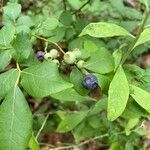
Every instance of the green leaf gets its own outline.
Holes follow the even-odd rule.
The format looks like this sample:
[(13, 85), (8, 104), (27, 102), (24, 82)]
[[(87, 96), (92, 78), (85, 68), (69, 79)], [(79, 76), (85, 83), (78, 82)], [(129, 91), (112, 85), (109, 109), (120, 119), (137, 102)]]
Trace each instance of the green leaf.
[(68, 114), (63, 112), (58, 112), (58, 114), (61, 119), (62, 120), (57, 129), (58, 132), (62, 133), (70, 131), (76, 127), (86, 116), (87, 115), (87, 111), (79, 111), (81, 112), (69, 113)]
[(46, 18), (48, 19), (44, 22), (43, 23), (42, 25), (43, 29), (47, 30), (51, 30), (55, 29), (58, 25), (59, 23), (57, 19), (55, 18)]
[(125, 7), (124, 11), (122, 13), (123, 16), (130, 19), (131, 20), (141, 20), (142, 18), (142, 13), (139, 11), (133, 8), (127, 7)]
[(108, 90), (110, 83), (112, 79), (112, 76), (105, 75), (99, 74), (95, 73), (97, 74), (93, 74), (97, 77), (98, 81), (98, 84), (102, 91), (106, 93), (108, 92)]
[(129, 119), (129, 120), (125, 128), (126, 134), (127, 135), (129, 135), (131, 131), (130, 130), (134, 128), (139, 122), (139, 118), (133, 118)]
[(41, 34), (42, 35), (46, 33), (44, 32), (48, 33), (55, 29), (59, 24), (59, 21), (55, 18), (46, 18), (48, 19), (44, 20), (40, 28), (38, 30), (40, 35)]
[(134, 47), (134, 48), (138, 46), (139, 45), (143, 44), (149, 41), (150, 41), (150, 28), (146, 28), (141, 34), (139, 38)]
[(59, 27), (59, 26), (55, 28), (52, 32), (56, 34), (55, 35), (51, 35), (53, 36), (48, 39), (54, 42), (59, 42), (64, 40), (65, 32), (66, 32), (66, 28), (64, 27)]
[(93, 108), (90, 109), (92, 110), (90, 110), (88, 115), (90, 116), (91, 115), (95, 115), (102, 111), (103, 109), (104, 111), (107, 107), (107, 103), (108, 103), (107, 97), (105, 97), (101, 98), (98, 102), (97, 101)]
[(111, 143), (109, 150), (124, 150), (124, 149), (119, 141), (114, 141), (116, 142)]
[(70, 75), (70, 80), (73, 85), (74, 83), (74, 89), (81, 95), (87, 95), (89, 91), (84, 88), (82, 84), (83, 79), (83, 75), (79, 69), (75, 67), (75, 69), (74, 67)]
[(66, 11), (62, 12), (62, 13), (59, 18), (59, 20), (63, 25), (67, 26), (71, 25), (71, 24), (73, 20), (72, 21), (72, 16), (70, 12)]
[(31, 136), (32, 130), (32, 115), (25, 98), (23, 94), (19, 88), (15, 86), (15, 88), (11, 89), (9, 93), (4, 100), (0, 106), (0, 130), (1, 128), (0, 137), (0, 145), (1, 149), (14, 150), (25, 150), (27, 147)]
[(84, 48), (86, 51), (86, 52), (90, 54), (97, 51), (98, 50), (98, 46), (92, 41), (87, 39), (85, 40), (84, 41)]
[(71, 6), (72, 7), (74, 8), (72, 9), (79, 9), (81, 7), (82, 3), (80, 0), (73, 1), (71, 0), (67, 0), (68, 2)]
[(8, 93), (10, 89), (14, 87), (16, 81), (19, 73), (17, 69), (12, 69), (4, 73), (0, 74), (0, 84), (1, 88), (0, 93), (0, 98), (4, 98), (4, 96)]
[(80, 48), (82, 53), (81, 58), (81, 59), (85, 60), (95, 53), (99, 50), (99, 47), (105, 47), (106, 46), (103, 41), (102, 41), (98, 39), (87, 36), (85, 37), (80, 37), (84, 39), (84, 41), (82, 45), (83, 45), (83, 49), (82, 47)]
[(130, 85), (131, 92), (130, 93), (130, 94), (133, 98), (139, 105), (150, 113), (150, 102), (149, 104), (150, 97), (150, 93), (149, 93), (146, 91), (145, 91), (142, 89), (134, 85)]
[(18, 18), (16, 28), (16, 33), (19, 33), (23, 31), (23, 32), (30, 33), (30, 27), (34, 26), (34, 23), (32, 19), (28, 16), (22, 16)]
[(101, 121), (99, 118), (99, 116), (93, 115), (95, 116), (91, 116), (87, 118), (87, 121), (90, 126), (95, 129), (100, 127)]
[(20, 16), (17, 21), (17, 26), (21, 26), (24, 25), (28, 27), (32, 27), (34, 24), (33, 20), (28, 16)]
[(130, 64), (126, 64), (123, 66), (125, 71), (127, 75), (127, 78), (131, 80), (132, 83), (135, 79), (135, 75), (136, 77), (136, 79), (141, 80), (141, 79), (144, 75), (145, 73), (144, 69), (141, 68), (136, 65)]
[[(121, 26), (127, 30), (128, 30), (131, 34), (133, 30), (134, 32), (135, 27), (136, 29), (137, 27), (140, 22), (140, 20), (137, 20), (133, 19), (131, 20), (121, 20), (120, 25)], [(140, 19), (139, 17), (138, 19)]]
[(117, 49), (117, 50), (113, 52), (113, 54), (115, 65), (115, 69), (113, 70), (116, 70), (120, 63), (122, 58), (122, 51), (119, 49)]
[(125, 150), (134, 150), (134, 148), (133, 143), (129, 140), (125, 145)]
[(73, 133), (74, 137), (77, 142), (82, 142), (80, 141), (85, 140), (85, 138), (89, 138), (94, 136), (94, 129), (86, 122), (88, 121), (83, 120), (85, 121), (83, 121), (78, 125), (77, 125), (73, 131)]
[(108, 114), (108, 118), (111, 122), (112, 121), (119, 117), (123, 112), (126, 106), (128, 100), (129, 94), (129, 88), (127, 79), (125, 74), (124, 71), (121, 66), (120, 66), (115, 74), (113, 79), (110, 85), (108, 93), (109, 93), (108, 96), (108, 112), (107, 116)]
[(126, 108), (121, 117), (125, 118), (126, 119), (131, 119), (145, 117), (145, 118), (149, 118), (150, 115), (149, 114), (146, 110), (141, 107), (140, 108), (140, 104), (139, 106), (132, 98), (130, 98), (126, 107)]
[(99, 23), (91, 23), (84, 28), (80, 35), (80, 36), (87, 35), (87, 34), (93, 37), (102, 38), (107, 37), (122, 36), (129, 36), (133, 37), (130, 33), (123, 28), (115, 24), (111, 23), (101, 22), (97, 22)]
[(15, 40), (12, 45), (13, 49), (12, 50), (12, 55), (14, 59), (18, 62), (20, 62), (28, 58), (32, 49), (32, 46), (30, 41), (29, 36), (28, 34), (24, 32), (19, 32), (21, 33), (17, 34), (17, 36)]
[(11, 58), (10, 51), (8, 50), (4, 50), (6, 51), (0, 51), (0, 59), (1, 57), (0, 62), (0, 71), (4, 70), (5, 68), (6, 67), (7, 67), (10, 62)]
[(80, 17), (79, 17), (77, 18), (76, 19), (76, 20), (73, 24), (75, 29), (78, 34), (81, 33), (82, 29), (87, 25), (87, 21), (85, 17), (84, 19)]
[(117, 0), (111, 0), (111, 2), (110, 2), (113, 7), (119, 12), (122, 12), (125, 8), (124, 3), (123, 5), (123, 1)]
[(20, 34), (18, 33), (22, 32), (30, 34), (31, 31), (29, 27), (24, 25), (20, 25), (22, 26), (17, 26), (16, 29), (16, 34)]
[(15, 34), (15, 28), (12, 26), (4, 26), (0, 31), (0, 46), (5, 46), (9, 45), (11, 41), (12, 41)]
[(102, 74), (108, 73), (112, 71), (113, 71), (114, 67), (114, 61), (112, 55), (104, 48), (100, 48), (97, 52), (92, 54), (89, 60), (87, 60), (87, 62), (85, 64), (85, 68), (94, 72)]
[(70, 51), (76, 48), (82, 49), (83, 40), (84, 39), (80, 37), (78, 38), (73, 39), (71, 42), (69, 42), (68, 48)]
[(23, 70), (21, 76), (22, 78), (21, 83), (23, 87), (27, 92), (29, 94), (33, 96), (33, 97), (42, 98), (51, 94), (57, 93), (64, 90), (72, 87), (73, 85), (65, 81), (61, 78), (59, 74), (57, 65), (55, 63), (49, 62), (45, 62), (34, 65), (28, 68)]
[(65, 40), (67, 41), (73, 38), (75, 38), (73, 37), (77, 34), (76, 33), (74, 29), (70, 27), (71, 28), (67, 28), (65, 34)]
[(38, 143), (33, 134), (32, 135), (30, 139), (28, 147), (31, 149), (29, 150), (40, 150), (39, 144)]
[(39, 61), (36, 56), (34, 51), (32, 50), (28, 58), (29, 59), (24, 60), (22, 64), (24, 65), (22, 66), (28, 67), (32, 65), (34, 65), (38, 63), (39, 63)]
[(51, 98), (52, 97), (61, 101), (62, 102), (71, 101), (75, 102), (79, 102), (88, 101), (92, 99), (91, 97), (86, 96), (82, 96), (78, 93), (72, 88), (70, 88), (65, 90), (64, 90), (60, 92), (53, 94), (51, 94)]
[(4, 8), (3, 6), (4, 15), (10, 19), (14, 21), (16, 20), (14, 19), (17, 19), (21, 12), (21, 5), (17, 3), (7, 3), (7, 4)]

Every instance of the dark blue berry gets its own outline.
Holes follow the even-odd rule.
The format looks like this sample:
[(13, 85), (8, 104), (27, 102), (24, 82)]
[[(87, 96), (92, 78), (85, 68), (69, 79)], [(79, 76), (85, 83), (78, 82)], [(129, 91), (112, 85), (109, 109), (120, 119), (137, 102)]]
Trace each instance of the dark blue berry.
[(91, 90), (95, 89), (98, 85), (98, 80), (96, 76), (91, 74), (89, 74), (85, 76), (83, 80), (83, 83), (82, 83), (85, 88), (89, 90)]
[(36, 55), (39, 60), (44, 60), (44, 55), (46, 54), (42, 51), (38, 51)]

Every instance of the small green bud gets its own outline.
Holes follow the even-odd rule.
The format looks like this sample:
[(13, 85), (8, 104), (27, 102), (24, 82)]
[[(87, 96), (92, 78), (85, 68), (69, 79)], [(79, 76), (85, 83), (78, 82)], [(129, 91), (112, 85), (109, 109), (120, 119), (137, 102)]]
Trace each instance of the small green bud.
[(46, 53), (44, 56), (45, 60), (51, 59), (51, 57), (50, 53)]
[(76, 66), (80, 69), (84, 68), (85, 61), (81, 60), (79, 60), (76, 65), (78, 65)]
[(76, 61), (76, 57), (74, 53), (72, 52), (66, 52), (64, 55), (64, 62), (68, 64), (74, 64)]
[(80, 58), (81, 56), (81, 51), (77, 48), (73, 50), (74, 55), (75, 53), (76, 58)]
[(52, 59), (54, 59), (58, 57), (59, 55), (58, 51), (55, 49), (51, 49), (49, 53)]

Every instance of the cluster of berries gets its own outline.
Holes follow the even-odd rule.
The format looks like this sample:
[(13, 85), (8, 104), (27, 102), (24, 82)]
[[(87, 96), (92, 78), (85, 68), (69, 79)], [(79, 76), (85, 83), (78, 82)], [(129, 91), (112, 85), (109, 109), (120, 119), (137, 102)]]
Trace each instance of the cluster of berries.
[[(63, 57), (63, 61), (67, 64), (72, 65), (72, 64), (76, 64), (76, 66), (80, 69), (84, 68), (84, 66), (85, 62), (83, 60), (79, 60), (81, 59), (81, 51), (78, 49), (74, 49), (76, 50), (70, 51), (65, 53)], [(41, 61), (45, 59), (46, 60), (50, 60), (59, 65), (59, 61), (57, 59), (59, 56), (59, 52), (55, 49), (51, 49), (53, 50), (49, 50), (51, 51), (46, 53), (42, 51), (38, 51), (37, 54), (37, 58)], [(86, 89), (91, 90), (95, 89), (98, 85), (98, 80), (96, 76), (92, 74), (88, 74), (86, 75), (85, 75), (83, 79), (82, 84)]]
[(44, 53), (46, 52), (40, 51), (38, 51), (37, 54), (37, 58), (41, 61), (45, 60), (43, 59), (47, 60), (51, 60), (57, 64), (59, 64), (59, 61), (57, 59), (59, 56), (59, 54), (57, 50), (55, 49), (51, 49), (50, 52)]
[[(81, 56), (81, 51), (78, 49), (74, 49), (76, 50), (70, 51), (65, 53), (63, 59), (66, 64), (71, 64), (69, 65), (74, 64), (76, 64), (79, 69), (83, 68), (85, 62), (83, 60), (79, 60)], [(54, 62), (58, 63), (60, 62), (56, 59), (59, 57), (59, 52), (55, 49), (51, 49), (53, 50), (49, 50), (51, 51), (46, 53), (42, 51), (38, 51), (37, 54), (37, 58), (42, 61), (42, 60), (46, 59), (44, 60), (52, 60)]]
[(79, 49), (75, 49), (75, 50), (67, 52), (64, 54), (64, 62), (67, 64), (76, 64), (79, 69), (82, 69), (84, 67), (84, 63), (86, 63), (82, 60), (78, 60), (81, 59), (81, 51)]

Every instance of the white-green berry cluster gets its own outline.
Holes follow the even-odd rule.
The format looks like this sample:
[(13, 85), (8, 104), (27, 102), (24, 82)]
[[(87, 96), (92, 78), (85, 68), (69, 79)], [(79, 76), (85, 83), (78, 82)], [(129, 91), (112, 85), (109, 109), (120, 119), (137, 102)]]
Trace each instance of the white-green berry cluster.
[(51, 60), (55, 59), (59, 57), (59, 54), (57, 50), (55, 49), (51, 49), (49, 53), (48, 51), (44, 56), (44, 57), (46, 60), (51, 59)]
[(76, 64), (79, 69), (83, 68), (84, 67), (84, 63), (86, 63), (82, 60), (80, 60), (81, 56), (81, 54), (82, 54), (80, 50), (76, 48), (77, 49), (75, 49), (72, 51), (66, 52), (64, 55), (64, 62), (67, 64), (71, 64), (69, 65), (74, 64)]
[(45, 60), (49, 60), (55, 63), (59, 66), (59, 61), (56, 59), (59, 57), (59, 53), (58, 50), (54, 49), (51, 49), (49, 52), (45, 53), (44, 58)]
[[(77, 48), (72, 51), (69, 51), (65, 53), (64, 54), (62, 63), (69, 64), (67, 65), (71, 65), (75, 64), (79, 69), (85, 68), (84, 67), (85, 62), (82, 60), (81, 59), (81, 54), (82, 54), (80, 50)], [(40, 51), (39, 53), (38, 51), (38, 56), (37, 54), (38, 59), (43, 60), (51, 61), (59, 65), (59, 61), (58, 60), (59, 54), (58, 50), (54, 49), (49, 50), (51, 51), (45, 53)]]

